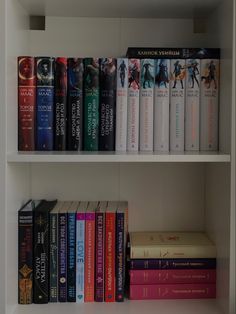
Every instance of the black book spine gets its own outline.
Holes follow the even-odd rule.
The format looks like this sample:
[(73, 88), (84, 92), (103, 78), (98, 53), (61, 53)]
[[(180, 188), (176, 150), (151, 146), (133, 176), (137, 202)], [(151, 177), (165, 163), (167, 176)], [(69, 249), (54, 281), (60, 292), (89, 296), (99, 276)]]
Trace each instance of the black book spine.
[(100, 130), (99, 139), (99, 150), (104, 151), (115, 151), (115, 125), (116, 103), (116, 59), (112, 58), (101, 58), (100, 61), (100, 116), (99, 114), (100, 121), (99, 126)]
[(49, 299), (49, 246), (49, 214), (51, 210), (55, 205), (57, 201), (43, 201), (36, 209), (34, 213), (34, 265), (34, 298), (34, 303), (39, 304), (48, 303)]
[(66, 302), (67, 300), (67, 213), (59, 213), (58, 218), (58, 301), (61, 302)]
[(50, 277), (50, 302), (57, 302), (58, 298), (57, 277), (57, 271), (58, 265), (57, 261), (58, 251), (58, 213), (51, 213), (50, 216)]
[(68, 115), (67, 124), (67, 150), (76, 151), (82, 151), (83, 127), (83, 71), (84, 73), (83, 59), (79, 58), (68, 58), (68, 90), (67, 111)]
[(56, 58), (55, 69), (55, 100), (54, 123), (54, 150), (62, 151), (66, 149), (66, 134), (67, 112), (67, 58)]

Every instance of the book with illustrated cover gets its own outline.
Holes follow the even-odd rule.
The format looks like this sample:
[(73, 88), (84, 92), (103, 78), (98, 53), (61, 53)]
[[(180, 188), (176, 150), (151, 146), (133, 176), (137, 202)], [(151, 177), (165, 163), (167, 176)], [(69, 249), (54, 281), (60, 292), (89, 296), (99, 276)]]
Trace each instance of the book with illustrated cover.
[(35, 128), (36, 106), (36, 71), (35, 58), (27, 56), (18, 57), (18, 151), (35, 151)]

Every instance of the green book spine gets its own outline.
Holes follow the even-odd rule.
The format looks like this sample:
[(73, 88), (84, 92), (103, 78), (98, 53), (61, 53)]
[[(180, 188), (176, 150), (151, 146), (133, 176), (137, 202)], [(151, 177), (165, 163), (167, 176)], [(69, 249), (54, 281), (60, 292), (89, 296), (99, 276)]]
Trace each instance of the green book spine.
[(84, 151), (98, 151), (99, 131), (99, 58), (85, 58), (84, 61)]

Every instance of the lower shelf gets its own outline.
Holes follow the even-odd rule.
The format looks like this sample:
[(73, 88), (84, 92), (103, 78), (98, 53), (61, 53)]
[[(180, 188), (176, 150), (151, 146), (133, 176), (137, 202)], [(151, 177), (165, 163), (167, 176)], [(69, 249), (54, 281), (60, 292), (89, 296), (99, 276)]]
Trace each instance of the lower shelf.
[(97, 303), (75, 304), (62, 304), (62, 303), (43, 305), (36, 305), (22, 306), (18, 305), (13, 313), (8, 314), (42, 314), (46, 313), (51, 314), (78, 314), (76, 313), (85, 314), (120, 314), (124, 313), (131, 314), (151, 314), (155, 313), (168, 314), (223, 314), (220, 309), (218, 305), (216, 300), (170, 300), (166, 301), (162, 300), (160, 301), (127, 301), (123, 303)]

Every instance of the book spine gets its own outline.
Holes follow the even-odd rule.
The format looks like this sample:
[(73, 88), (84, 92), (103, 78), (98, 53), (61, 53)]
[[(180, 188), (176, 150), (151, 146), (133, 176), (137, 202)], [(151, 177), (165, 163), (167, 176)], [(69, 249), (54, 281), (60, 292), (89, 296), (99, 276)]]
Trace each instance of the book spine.
[(186, 94), (185, 117), (185, 150), (190, 151), (198, 151), (199, 149), (200, 119), (199, 121), (200, 109), (200, 59), (186, 59)]
[(117, 61), (117, 82), (116, 105), (116, 142), (115, 140), (116, 146), (116, 151), (126, 151), (127, 147), (127, 113), (128, 91), (128, 59), (126, 58), (118, 58)]
[(65, 213), (59, 213), (58, 218), (58, 301), (61, 302), (66, 302), (67, 300), (67, 214)]
[(130, 284), (133, 285), (138, 284), (142, 285), (147, 284), (186, 284), (215, 283), (216, 281), (216, 270), (199, 270), (186, 269), (182, 270), (130, 270)]
[(70, 302), (76, 302), (76, 214), (74, 213), (68, 213), (68, 237), (67, 256), (68, 260), (67, 261), (67, 301)]
[(97, 212), (96, 215), (96, 263), (95, 268), (96, 266), (95, 277), (95, 301), (98, 302), (103, 302), (104, 300), (104, 213)]
[(24, 212), (20, 211), (18, 213), (18, 274), (18, 304), (31, 304), (33, 301), (33, 252), (32, 254), (33, 248), (33, 211)]
[(67, 59), (62, 57), (58, 57), (60, 58), (56, 58), (55, 69), (55, 108), (54, 119), (55, 123), (54, 124), (55, 131), (54, 140), (54, 149), (59, 151), (66, 150), (66, 135), (67, 113)]
[(54, 75), (55, 59), (48, 57), (36, 57), (37, 71), (37, 108), (36, 112), (37, 122), (36, 126), (37, 130), (36, 137), (36, 146), (37, 150), (43, 150), (47, 151), (49, 150), (53, 150), (53, 121), (54, 99)]
[(194, 299), (215, 298), (216, 296), (216, 284), (172, 284), (174, 285), (166, 284), (163, 285), (130, 285), (130, 300), (140, 300), (163, 299)]
[(140, 95), (140, 151), (153, 151), (153, 114), (154, 92), (154, 59), (141, 59), (141, 77), (140, 82), (141, 80)]
[(68, 125), (67, 136), (67, 150), (74, 151), (81, 151), (83, 146), (82, 147), (83, 131), (83, 71), (84, 73), (83, 59), (79, 58), (68, 58), (68, 99), (67, 106), (68, 116), (68, 120), (67, 127)]
[(35, 126), (36, 104), (36, 74), (35, 59), (32, 57), (18, 57), (18, 151), (31, 151), (35, 150)]
[(127, 124), (127, 151), (139, 151), (139, 111), (140, 77), (140, 60), (136, 59), (129, 59), (128, 64), (129, 65), (128, 70), (128, 101)]
[(172, 59), (171, 62), (171, 77), (172, 83), (171, 81), (170, 98), (170, 151), (184, 151), (184, 124), (185, 102), (185, 77), (186, 73), (185, 64), (185, 60), (181, 59)]
[(129, 268), (132, 270), (157, 269), (215, 269), (216, 267), (216, 260), (215, 258), (209, 259), (183, 259), (179, 258), (177, 259), (134, 259), (130, 260), (129, 264)]
[(116, 215), (116, 245), (115, 256), (116, 260), (115, 265), (115, 277), (116, 297), (116, 301), (119, 302), (123, 302), (124, 300), (125, 278), (125, 249), (124, 242), (125, 238), (124, 234), (125, 230), (124, 229), (125, 227), (124, 222), (125, 218), (125, 214), (123, 213), (118, 212)]
[(218, 150), (218, 113), (219, 83), (219, 59), (202, 59), (201, 62), (201, 107), (200, 130), (200, 150)]
[(105, 253), (106, 251), (105, 258), (105, 302), (115, 302), (115, 226), (115, 213), (111, 213), (107, 212), (106, 215), (105, 239)]
[(85, 302), (93, 302), (94, 300), (94, 286), (95, 270), (94, 272), (95, 266), (95, 214), (96, 213), (92, 212), (90, 213), (86, 213), (86, 217), (85, 236)]
[(99, 58), (85, 58), (84, 61), (84, 121), (84, 151), (98, 151), (99, 131)]
[(170, 94), (169, 84), (170, 78), (170, 59), (156, 59), (155, 62), (155, 85), (154, 108), (154, 151), (161, 151), (165, 152), (169, 151), (169, 116)]
[(79, 303), (83, 303), (84, 301), (84, 285), (85, 267), (84, 262), (85, 264), (85, 214), (83, 213), (77, 213), (76, 217), (76, 270), (76, 302)]
[(58, 292), (57, 283), (58, 277), (57, 279), (58, 259), (58, 214), (54, 213), (50, 213), (50, 288), (50, 302), (57, 302), (58, 298)]

